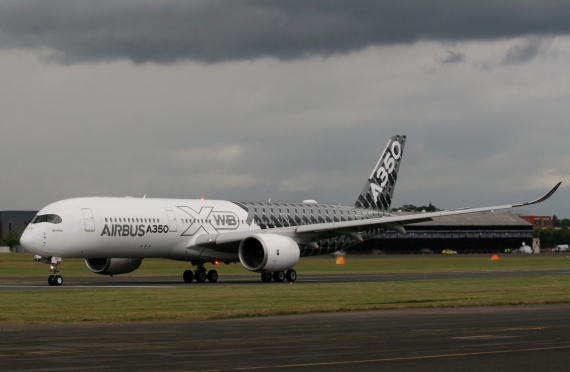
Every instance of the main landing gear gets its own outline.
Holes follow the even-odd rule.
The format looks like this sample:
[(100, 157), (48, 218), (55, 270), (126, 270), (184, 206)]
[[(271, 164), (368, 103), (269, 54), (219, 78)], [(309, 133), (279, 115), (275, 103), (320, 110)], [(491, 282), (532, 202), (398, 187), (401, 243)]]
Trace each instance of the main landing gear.
[(54, 273), (48, 277), (48, 284), (51, 286), (61, 286), (63, 283), (63, 279), (58, 269), (58, 265), (61, 264), (61, 258), (57, 257), (52, 257), (51, 260), (51, 265), (50, 270)]
[(278, 272), (270, 273), (263, 273), (261, 274), (261, 278), (263, 282), (270, 282), (272, 278), (275, 282), (282, 282), (286, 279), (288, 280), (287, 281), (291, 283), (296, 281), (297, 277), (296, 271), (293, 269), (289, 269), (286, 273), (282, 271)]
[(193, 272), (189, 270), (184, 271), (183, 276), (183, 280), (187, 283), (191, 283), (195, 279), (197, 283), (202, 283), (206, 281), (206, 279), (211, 283), (215, 283), (218, 279), (218, 274), (216, 270), (212, 270), (206, 271), (202, 263), (197, 264), (198, 268)]

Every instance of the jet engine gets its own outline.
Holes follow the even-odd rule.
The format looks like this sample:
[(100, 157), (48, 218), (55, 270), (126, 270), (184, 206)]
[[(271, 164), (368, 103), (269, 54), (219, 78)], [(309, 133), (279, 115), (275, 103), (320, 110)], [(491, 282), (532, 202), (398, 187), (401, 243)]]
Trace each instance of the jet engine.
[(104, 275), (115, 275), (127, 273), (134, 271), (139, 268), (142, 262), (142, 258), (93, 258), (84, 260), (88, 269), (94, 273)]
[(255, 234), (246, 238), (240, 243), (239, 250), (239, 258), (242, 265), (248, 270), (261, 273), (268, 272), (279, 272), (293, 267), (298, 261), (300, 256), (300, 252), (298, 244), (290, 238), (274, 234)]

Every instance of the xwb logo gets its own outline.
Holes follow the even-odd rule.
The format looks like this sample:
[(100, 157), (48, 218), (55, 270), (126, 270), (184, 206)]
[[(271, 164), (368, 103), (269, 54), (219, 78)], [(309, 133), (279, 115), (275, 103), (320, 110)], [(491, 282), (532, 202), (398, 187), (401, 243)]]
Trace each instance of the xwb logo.
[(234, 212), (226, 211), (214, 211), (212, 207), (201, 207), (199, 211), (193, 209), (185, 206), (186, 207), (177, 207), (190, 216), (190, 226), (181, 234), (184, 236), (194, 236), (198, 231), (202, 230), (207, 233), (214, 233), (223, 230), (236, 230), (239, 226), (239, 220), (237, 216)]

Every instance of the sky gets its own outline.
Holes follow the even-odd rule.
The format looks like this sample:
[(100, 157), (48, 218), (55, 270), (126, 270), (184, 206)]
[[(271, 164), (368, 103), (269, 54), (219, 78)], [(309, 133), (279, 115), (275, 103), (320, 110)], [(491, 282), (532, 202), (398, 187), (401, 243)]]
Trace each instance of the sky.
[(570, 217), (570, 1), (485, 0), (470, 2), (446, 0), (372, 1), (238, 1), (164, 1), (0, 0), (0, 210), (37, 210), (56, 200), (84, 196), (115, 196), (290, 201), (312, 200), (353, 205), (391, 135), (408, 135), (392, 205), (432, 203), (440, 208), (479, 207), (524, 202), (536, 199), (562, 180), (561, 189), (548, 201), (516, 212)]

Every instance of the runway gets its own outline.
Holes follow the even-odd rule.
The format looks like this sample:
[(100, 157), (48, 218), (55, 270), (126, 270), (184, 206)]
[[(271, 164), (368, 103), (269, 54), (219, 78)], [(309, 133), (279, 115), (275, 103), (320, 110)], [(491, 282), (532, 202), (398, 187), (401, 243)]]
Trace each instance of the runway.
[[(262, 283), (258, 275), (230, 276), (220, 276), (218, 283), (184, 283), (181, 277), (146, 277), (124, 276), (111, 277), (107, 276), (87, 277), (68, 277), (64, 276), (64, 284), (60, 287), (50, 287), (47, 282), (47, 277), (11, 278), (0, 278), (0, 291), (5, 290), (59, 290), (117, 288), (169, 288), (185, 286), (214, 285), (218, 286), (231, 284), (252, 285), (288, 284), (286, 283)], [(296, 284), (323, 283), (368, 282), (385, 282), (419, 280), (442, 280), (476, 278), (494, 278), (517, 277), (524, 278), (542, 276), (549, 276), (570, 275), (570, 270), (529, 270), (527, 271), (499, 271), (444, 273), (417, 273), (409, 274), (405, 273), (379, 274), (305, 275), (299, 272)]]
[(226, 371), (278, 369), (284, 371), (312, 370), (321, 371), (361, 370), (406, 371), (567, 371), (570, 364), (570, 304), (556, 305), (375, 311), (305, 315), (179, 323), (81, 325), (22, 325), (0, 326), (0, 370), (5, 371), (58, 371), (73, 370), (84, 371), (107, 370), (138, 371)]

